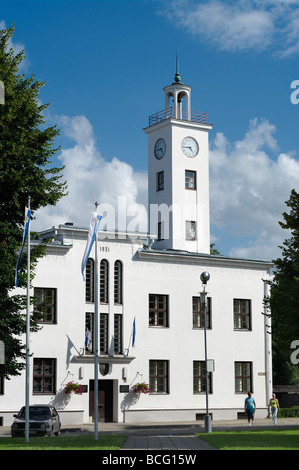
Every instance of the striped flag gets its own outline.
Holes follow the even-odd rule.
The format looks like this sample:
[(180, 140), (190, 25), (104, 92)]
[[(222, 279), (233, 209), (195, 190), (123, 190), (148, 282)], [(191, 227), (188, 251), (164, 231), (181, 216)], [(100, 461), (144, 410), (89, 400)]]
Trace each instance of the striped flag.
[(90, 221), (88, 238), (87, 243), (83, 257), (81, 265), (81, 270), (83, 278), (85, 282), (85, 278), (84, 273), (89, 256), (96, 237), (100, 222), (102, 218), (97, 212), (93, 211), (91, 217)]
[(16, 267), (15, 280), (15, 284), (17, 288), (19, 279), (18, 274), (20, 261), (21, 257), (24, 247), (28, 232), (29, 228), (30, 219), (31, 215), (31, 210), (26, 207), (25, 210), (25, 218), (24, 229), (22, 245), (18, 258)]
[(86, 350), (87, 348), (90, 352), (92, 349), (92, 342), (91, 325), (91, 315), (89, 315), (87, 323), (86, 331), (85, 344)]

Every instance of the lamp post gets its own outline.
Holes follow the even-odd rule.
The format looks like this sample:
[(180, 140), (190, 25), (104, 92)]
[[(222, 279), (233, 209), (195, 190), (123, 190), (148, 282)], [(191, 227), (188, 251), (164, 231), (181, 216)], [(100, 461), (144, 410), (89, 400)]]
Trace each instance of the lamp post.
[(205, 429), (207, 433), (211, 433), (212, 431), (211, 418), (209, 414), (208, 397), (208, 371), (207, 348), (207, 294), (205, 289), (206, 285), (210, 278), (210, 274), (207, 272), (203, 272), (200, 277), (203, 287), (203, 292), (200, 292), (201, 304), (203, 306), (204, 316), (204, 337), (205, 359), (205, 370), (206, 386), (205, 384), (206, 392), (206, 406), (205, 425)]

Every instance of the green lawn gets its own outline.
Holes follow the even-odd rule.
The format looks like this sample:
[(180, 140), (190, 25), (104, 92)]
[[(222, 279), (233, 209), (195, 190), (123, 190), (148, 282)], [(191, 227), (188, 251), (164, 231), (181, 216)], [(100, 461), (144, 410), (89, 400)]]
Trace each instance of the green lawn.
[(280, 430), (276, 429), (264, 431), (256, 431), (251, 429), (246, 431), (233, 431), (213, 432), (210, 434), (196, 434), (199, 438), (204, 440), (220, 450), (299, 450), (299, 429)]
[(126, 436), (120, 435), (99, 436), (99, 438), (96, 442), (93, 435), (89, 434), (90, 435), (80, 435), (53, 437), (29, 437), (29, 443), (25, 443), (24, 437), (12, 438), (6, 437), (0, 438), (0, 451), (3, 450), (119, 450), (127, 439)]

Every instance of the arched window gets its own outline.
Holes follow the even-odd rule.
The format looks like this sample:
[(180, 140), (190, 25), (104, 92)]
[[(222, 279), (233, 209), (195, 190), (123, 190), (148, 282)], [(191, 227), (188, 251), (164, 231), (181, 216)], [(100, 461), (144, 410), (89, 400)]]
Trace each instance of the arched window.
[(86, 271), (85, 292), (85, 298), (86, 302), (89, 302), (93, 303), (94, 301), (94, 260), (91, 258), (89, 258), (86, 265)]
[(122, 265), (121, 261), (117, 260), (114, 265), (114, 303), (117, 304), (122, 304)]
[(108, 303), (109, 295), (109, 264), (107, 260), (106, 259), (102, 259), (100, 265), (100, 302), (103, 303)]

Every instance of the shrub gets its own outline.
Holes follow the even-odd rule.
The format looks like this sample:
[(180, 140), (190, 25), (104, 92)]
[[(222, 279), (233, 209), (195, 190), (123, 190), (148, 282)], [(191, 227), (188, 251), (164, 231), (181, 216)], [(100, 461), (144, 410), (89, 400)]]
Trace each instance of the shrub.
[(278, 414), (278, 418), (299, 418), (299, 406), (294, 406), (290, 408), (282, 408)]

